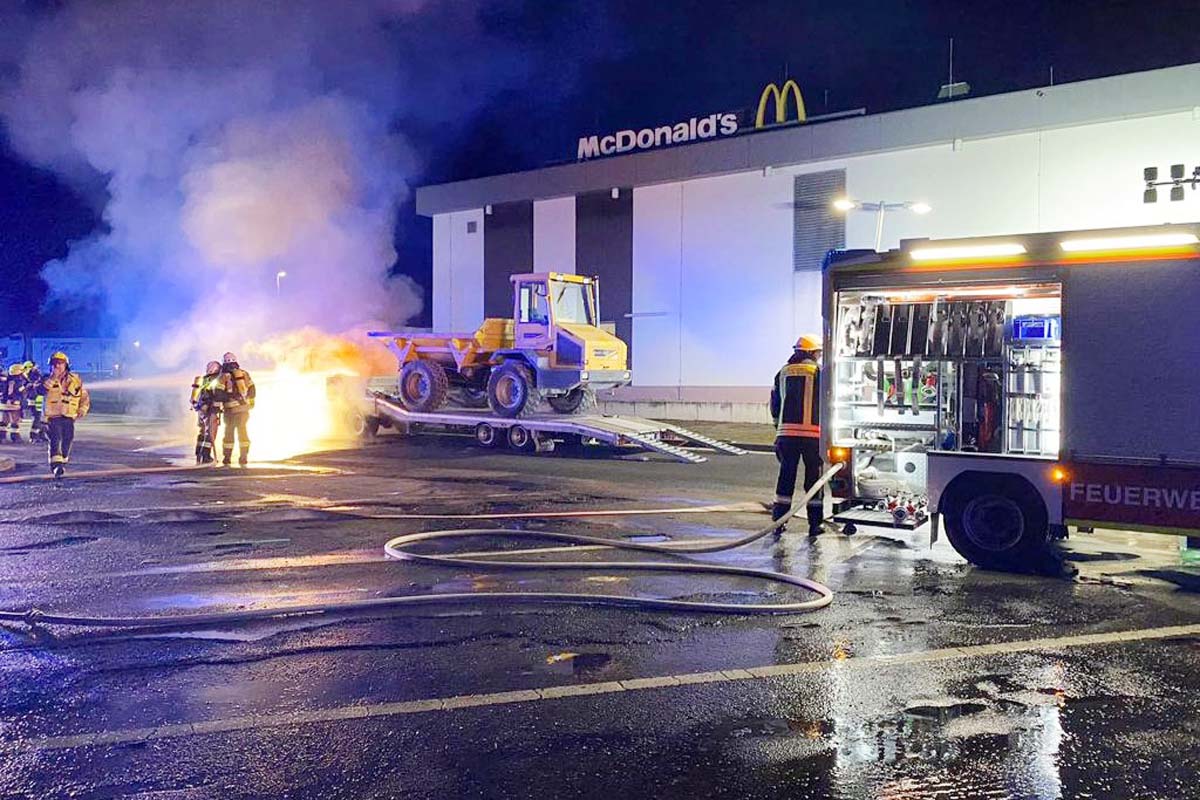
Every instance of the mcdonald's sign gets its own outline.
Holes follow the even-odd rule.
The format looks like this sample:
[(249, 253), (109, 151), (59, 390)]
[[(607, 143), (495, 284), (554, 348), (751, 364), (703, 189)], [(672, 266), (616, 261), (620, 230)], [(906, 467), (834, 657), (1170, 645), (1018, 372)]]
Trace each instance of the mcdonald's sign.
[[(748, 121), (742, 125), (744, 111), (714, 113), (701, 117), (692, 117), (685, 121), (634, 130), (629, 129), (612, 132), (606, 135), (596, 134), (578, 137), (577, 160), (581, 161), (593, 158), (731, 136), (748, 131)], [(800, 88), (794, 80), (788, 78), (781, 87), (772, 81), (764, 88), (760, 96), (755, 117), (755, 129), (787, 123), (792, 99), (795, 106), (795, 123), (803, 123), (808, 119)], [(768, 107), (773, 103), (774, 118), (768, 121)]]
[[(761, 128), (768, 124), (782, 124), (787, 122), (788, 101), (789, 97), (794, 97), (796, 108), (796, 122), (801, 123), (806, 121), (806, 111), (802, 95), (798, 84), (792, 79), (787, 79), (781, 88), (773, 82), (769, 83), (763, 90), (760, 96), (755, 119), (755, 128)], [(774, 101), (774, 119), (772, 123), (767, 123), (766, 116), (768, 105), (770, 101)]]

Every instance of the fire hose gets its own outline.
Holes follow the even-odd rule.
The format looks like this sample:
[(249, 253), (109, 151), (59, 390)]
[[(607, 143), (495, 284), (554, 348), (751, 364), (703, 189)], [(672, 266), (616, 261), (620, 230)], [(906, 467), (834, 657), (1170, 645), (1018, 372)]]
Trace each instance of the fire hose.
[[(563, 604), (618, 607), (646, 610), (735, 614), (790, 614), (816, 611), (832, 603), (833, 591), (816, 581), (765, 569), (668, 561), (550, 561), (502, 560), (506, 551), (473, 554), (469, 557), (412, 552), (409, 547), (424, 542), (478, 537), (535, 538), (586, 546), (586, 550), (615, 549), (677, 555), (711, 554), (743, 547), (774, 533), (823, 489), (842, 464), (829, 468), (781, 520), (730, 541), (689, 540), (663, 543), (646, 543), (561, 532), (497, 528), (437, 530), (395, 536), (383, 546), (388, 558), (449, 567), (467, 567), (491, 570), (576, 570), (580, 571), (680, 573), (742, 577), (798, 588), (817, 595), (809, 599), (778, 603), (735, 603), (569, 592), (469, 592), (411, 595), (319, 604), (263, 608), (201, 614), (118, 617), (97, 617), (48, 613), (35, 609), (20, 611), (0, 611), (0, 621), (93, 628), (176, 628), (239, 624), (284, 617), (339, 614), (452, 603), (499, 602), (517, 604)], [(539, 518), (533, 511), (523, 517)]]

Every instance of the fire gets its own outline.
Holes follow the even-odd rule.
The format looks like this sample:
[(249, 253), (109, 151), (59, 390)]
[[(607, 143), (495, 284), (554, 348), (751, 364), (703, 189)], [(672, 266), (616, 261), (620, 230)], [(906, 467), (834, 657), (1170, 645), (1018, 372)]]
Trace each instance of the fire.
[(328, 448), (347, 434), (343, 410), (328, 390), (327, 381), (333, 376), (352, 376), (367, 377), (396, 369), (387, 351), (359, 334), (333, 336), (311, 328), (303, 328), (245, 348), (244, 365), (265, 361), (274, 365), (264, 370), (248, 366), (257, 387), (256, 405), (248, 425), (252, 461), (280, 460)]
[(257, 399), (248, 427), (251, 444), (251, 456), (254, 461), (276, 461), (327, 448), (330, 440), (339, 433), (334, 408), (326, 389), (326, 380), (334, 372), (303, 372), (287, 366), (281, 366), (271, 370), (252, 373), (257, 389)]

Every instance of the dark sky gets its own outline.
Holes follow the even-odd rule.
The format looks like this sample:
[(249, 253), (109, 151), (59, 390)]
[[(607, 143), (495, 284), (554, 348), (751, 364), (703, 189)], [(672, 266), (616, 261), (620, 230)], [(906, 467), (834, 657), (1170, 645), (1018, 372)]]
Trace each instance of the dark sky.
[[(973, 97), (1047, 84), (1051, 66), (1057, 83), (1200, 61), (1200, 2), (1196, 0), (1009, 0), (1005, 2), (799, 2), (731, 0), (575, 2), (493, 1), (482, 5), (481, 19), (511, 73), (513, 52), (529, 54), (524, 79), (499, 91), (464, 74), (460, 91), (487, 94), (478, 113), (455, 114), (459, 99), (444, 88), (457, 83), (441, 75), (428, 99), (441, 113), (396, 123), (414, 144), (424, 166), (414, 183), (432, 183), (531, 168), (573, 159), (578, 135), (676, 121), (690, 116), (753, 106), (764, 83), (789, 75), (801, 84), (810, 115), (861, 107), (873, 112), (929, 104), (947, 75), (947, 39), (955, 37), (955, 79), (970, 81)], [(0, 148), (0, 328), (30, 330), (62, 327), (38, 315), (45, 288), (36, 275), (42, 263), (63, 254), (69, 240), (86, 235), (98, 222), (94, 212), (54, 178), (31, 169)], [(410, 199), (401, 207), (397, 233), (401, 269), (427, 285), (430, 271), (429, 222), (415, 217)], [(454, 30), (436, 32), (453, 48)]]

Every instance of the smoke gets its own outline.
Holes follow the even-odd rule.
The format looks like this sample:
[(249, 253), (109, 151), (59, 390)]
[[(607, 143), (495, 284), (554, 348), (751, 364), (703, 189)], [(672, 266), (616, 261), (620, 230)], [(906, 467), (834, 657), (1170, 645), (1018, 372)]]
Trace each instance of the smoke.
[[(427, 6), (417, 0), (222, 0), (77, 2), (0, 14), (0, 112), (12, 147), (26, 159), (67, 179), (100, 210), (103, 227), (43, 270), (55, 305), (99, 307), (126, 340), (138, 340), (160, 368), (199, 365), (227, 349), (276, 353), (289, 332), (304, 328), (331, 333), (402, 324), (420, 310), (420, 294), (406, 277), (388, 277), (394, 262), (395, 210), (420, 166), (396, 121), (421, 116), (437, 85), (413, 89), (413, 80), (449, 58), (420, 39), (422, 29), (452, 30), (460, 46), (469, 48), (484, 36), (469, 2)], [(520, 78), (519, 61), (513, 58), (497, 66), (500, 77)], [(468, 98), (458, 112), (467, 115), (478, 98)]]

